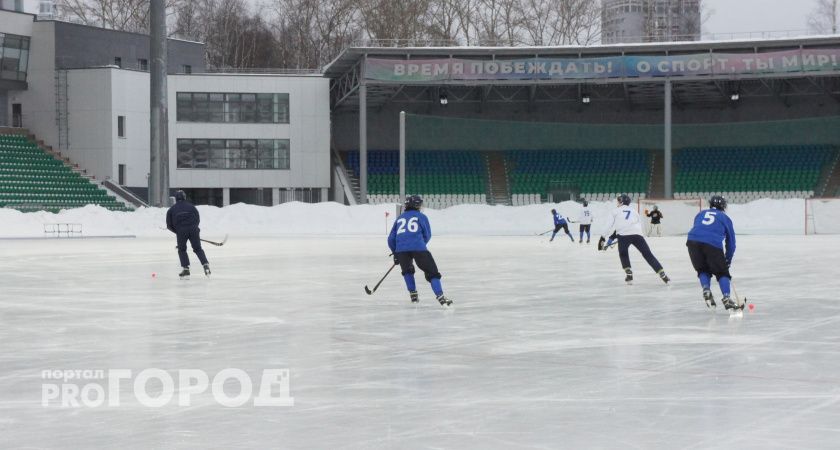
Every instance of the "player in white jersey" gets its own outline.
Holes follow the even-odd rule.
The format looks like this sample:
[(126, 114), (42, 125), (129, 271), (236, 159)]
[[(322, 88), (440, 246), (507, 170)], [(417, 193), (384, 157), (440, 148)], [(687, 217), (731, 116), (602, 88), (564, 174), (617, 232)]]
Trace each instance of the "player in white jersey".
[(631, 245), (638, 249), (647, 262), (666, 284), (670, 281), (664, 271), (663, 267), (652, 253), (644, 237), (640, 217), (636, 209), (630, 206), (631, 200), (628, 195), (622, 194), (617, 198), (618, 207), (612, 211), (608, 221), (608, 225), (600, 239), (598, 246), (599, 250), (608, 248), (604, 245), (606, 237), (615, 231), (618, 241), (618, 250), (621, 263), (626, 275), (625, 282), (632, 284), (633, 277), (628, 250)]
[(593, 218), (591, 211), (588, 205), (588, 202), (584, 199), (582, 202), (583, 207), (579, 215), (579, 226), (580, 238), (579, 240), (580, 244), (583, 244), (583, 240), (584, 232), (586, 233), (586, 243), (588, 244), (590, 241), (590, 231)]

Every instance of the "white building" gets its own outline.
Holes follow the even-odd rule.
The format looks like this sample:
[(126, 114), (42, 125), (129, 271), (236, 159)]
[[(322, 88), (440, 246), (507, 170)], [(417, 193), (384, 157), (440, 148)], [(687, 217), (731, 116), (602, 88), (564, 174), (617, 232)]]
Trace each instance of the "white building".
[[(203, 44), (170, 39), (168, 72), (169, 164), (170, 187), (185, 190), (196, 203), (223, 205), (239, 202), (269, 205), (294, 200), (314, 202), (327, 200), (331, 180), (329, 80), (321, 75), (243, 74), (204, 74)], [(26, 36), (28, 64), (20, 63), (23, 79), (0, 82), (0, 125), (23, 126), (99, 180), (109, 179), (143, 198), (147, 197), (150, 153), (150, 92), (148, 36), (35, 18), (31, 15), (0, 11), (11, 19), (0, 24), (0, 32)], [(97, 44), (107, 39), (109, 46)]]

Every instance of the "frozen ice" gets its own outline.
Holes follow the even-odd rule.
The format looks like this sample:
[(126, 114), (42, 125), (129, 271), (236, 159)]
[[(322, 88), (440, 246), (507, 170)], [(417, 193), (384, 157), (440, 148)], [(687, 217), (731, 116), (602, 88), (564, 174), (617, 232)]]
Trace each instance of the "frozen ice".
[[(598, 253), (593, 246), (533, 236), (438, 236), (431, 245), (453, 307), (441, 308), (419, 275), (421, 304), (412, 305), (396, 270), (371, 297), (363, 292), (391, 266), (383, 236), (300, 236), (248, 237), (232, 234), (224, 248), (206, 247), (214, 272), (180, 282), (173, 238), (0, 240), (0, 448), (449, 448), (664, 448), (837, 448), (840, 437), (840, 290), (838, 236), (741, 236), (733, 270), (737, 291), (757, 306), (739, 318), (706, 309), (681, 236), (648, 239), (674, 282), (666, 287), (634, 252), (635, 285), (626, 287), (615, 250)], [(42, 407), (42, 371), (53, 369), (129, 369), (135, 372), (157, 367), (173, 374), (182, 369), (201, 369), (211, 374), (237, 367), (252, 375), (270, 368), (289, 368), (294, 406), (227, 408), (201, 395), (188, 408), (173, 402), (158, 408), (143, 406), (129, 396), (131, 386), (120, 386), (124, 403), (117, 407)]]

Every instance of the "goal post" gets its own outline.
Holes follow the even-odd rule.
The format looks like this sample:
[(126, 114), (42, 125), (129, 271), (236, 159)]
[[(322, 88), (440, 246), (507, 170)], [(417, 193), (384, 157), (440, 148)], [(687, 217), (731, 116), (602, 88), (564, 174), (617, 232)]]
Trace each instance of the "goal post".
[(835, 197), (831, 198), (811, 198), (805, 200), (805, 235), (828, 234), (840, 234), (840, 198)]
[(686, 235), (693, 225), (693, 221), (696, 215), (702, 210), (703, 202), (702, 198), (678, 199), (661, 199), (646, 198), (637, 200), (638, 211), (641, 217), (645, 234), (652, 236), (658, 236), (657, 230), (651, 226), (651, 219), (645, 215), (657, 207), (662, 214), (662, 218), (660, 227), (661, 231), (661, 236), (673, 236)]

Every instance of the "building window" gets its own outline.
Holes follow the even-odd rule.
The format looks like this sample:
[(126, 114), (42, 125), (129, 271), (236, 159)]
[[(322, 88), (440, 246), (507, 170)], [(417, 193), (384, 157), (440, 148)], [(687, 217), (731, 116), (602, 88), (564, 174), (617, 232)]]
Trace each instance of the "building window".
[(122, 62), (121, 57), (114, 57), (114, 65), (115, 65), (120, 68), (122, 68)]
[(288, 139), (177, 139), (177, 169), (231, 169), (288, 170), (290, 166), (290, 143)]
[(7, 80), (22, 81), (26, 81), (28, 62), (30, 38), (29, 37), (0, 33), (0, 78)]
[(176, 96), (176, 113), (177, 121), (184, 122), (229, 123), (289, 123), (289, 95), (276, 93), (208, 93), (178, 92)]
[(148, 71), (148, 60), (146, 59), (138, 59), (138, 69), (142, 71)]
[(182, 68), (181, 72), (185, 74), (190, 74), (192, 73), (192, 69), (191, 65), (182, 65), (181, 70)]
[(125, 116), (118, 116), (118, 137), (123, 138), (127, 137), (126, 136), (126, 131)]

